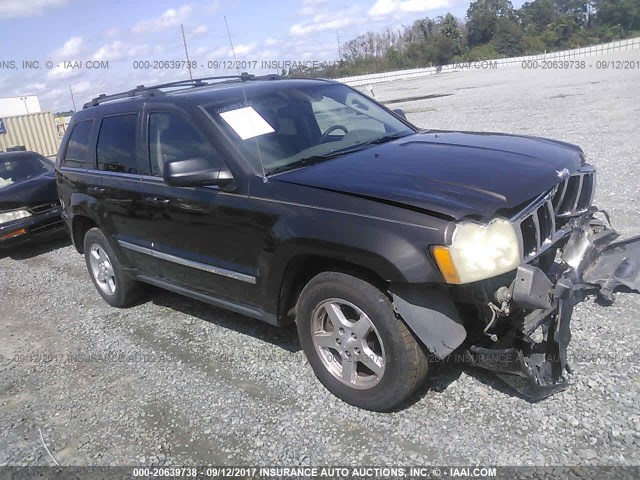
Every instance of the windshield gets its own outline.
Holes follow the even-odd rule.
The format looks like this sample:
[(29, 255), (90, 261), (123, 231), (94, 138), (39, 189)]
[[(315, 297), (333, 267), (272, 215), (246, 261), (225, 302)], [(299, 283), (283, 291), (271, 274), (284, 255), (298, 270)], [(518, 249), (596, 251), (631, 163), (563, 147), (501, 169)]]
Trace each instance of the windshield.
[(413, 130), (393, 115), (362, 95), (342, 85), (337, 84), (315, 85), (284, 89), (269, 93), (246, 91), (247, 99), (226, 100), (203, 107), (215, 123), (226, 132), (231, 139), (260, 171), (260, 159), (267, 174), (292, 168), (307, 160), (329, 158), (343, 152), (365, 147), (373, 142), (380, 142), (412, 133)]
[(4, 188), (15, 183), (18, 183), (54, 170), (51, 163), (43, 157), (36, 155), (9, 155), (8, 156), (0, 155), (0, 189)]

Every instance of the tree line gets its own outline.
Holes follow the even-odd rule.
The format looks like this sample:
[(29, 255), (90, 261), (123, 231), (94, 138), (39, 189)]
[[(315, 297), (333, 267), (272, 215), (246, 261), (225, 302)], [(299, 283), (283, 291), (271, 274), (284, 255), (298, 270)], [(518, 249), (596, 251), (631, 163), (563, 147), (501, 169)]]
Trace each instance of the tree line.
[(640, 35), (640, 0), (536, 0), (526, 3), (519, 9), (514, 9), (510, 0), (476, 0), (470, 4), (465, 19), (458, 19), (450, 13), (439, 17), (418, 19), (411, 25), (395, 30), (388, 29), (381, 32), (368, 32), (341, 45), (341, 58), (337, 63), (317, 68), (298, 68), (282, 73), (292, 76), (320, 76), (332, 78), (413, 68), (418, 68), (456, 63), (534, 54), (580, 47)]

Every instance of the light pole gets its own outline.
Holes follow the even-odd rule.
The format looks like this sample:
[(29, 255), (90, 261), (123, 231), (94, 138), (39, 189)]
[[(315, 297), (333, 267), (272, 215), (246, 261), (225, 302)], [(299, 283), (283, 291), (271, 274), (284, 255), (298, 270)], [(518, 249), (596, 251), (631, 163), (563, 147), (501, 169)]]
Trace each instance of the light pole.
[(71, 96), (73, 107), (74, 114), (76, 111), (76, 106), (74, 97), (71, 85), (69, 83), (69, 88)]
[(29, 111), (27, 101), (27, 97), (23, 96), (19, 98), (23, 101), (23, 102), (25, 106), (26, 114), (29, 114)]

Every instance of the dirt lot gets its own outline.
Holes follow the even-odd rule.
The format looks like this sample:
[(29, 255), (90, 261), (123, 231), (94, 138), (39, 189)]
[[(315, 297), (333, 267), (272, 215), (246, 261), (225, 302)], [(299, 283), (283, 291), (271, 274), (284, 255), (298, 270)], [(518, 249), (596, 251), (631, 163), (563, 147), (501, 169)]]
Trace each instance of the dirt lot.
[[(571, 389), (533, 405), (516, 396), (490, 376), (459, 365), (434, 365), (428, 385), (417, 400), (397, 413), (379, 414), (359, 410), (335, 399), (316, 380), (299, 347), (294, 329), (281, 330), (156, 289), (147, 302), (126, 310), (113, 309), (100, 299), (86, 273), (83, 258), (64, 240), (0, 254), (0, 465), (50, 465), (51, 460), (41, 445), (39, 428), (60, 465), (252, 464), (481, 464), (515, 465), (640, 464), (640, 369), (638, 361), (640, 295), (619, 294), (615, 305), (605, 308), (588, 301), (575, 311), (570, 355), (574, 371)], [(425, 96), (432, 98), (394, 103), (390, 106), (405, 108), (410, 119), (422, 127), (512, 132), (548, 136), (580, 144), (599, 170), (597, 205), (610, 211), (615, 227), (626, 236), (640, 233), (640, 71), (597, 70), (594, 59), (586, 70), (554, 71), (512, 69), (458, 72), (437, 77), (373, 86), (378, 98), (387, 101)]]

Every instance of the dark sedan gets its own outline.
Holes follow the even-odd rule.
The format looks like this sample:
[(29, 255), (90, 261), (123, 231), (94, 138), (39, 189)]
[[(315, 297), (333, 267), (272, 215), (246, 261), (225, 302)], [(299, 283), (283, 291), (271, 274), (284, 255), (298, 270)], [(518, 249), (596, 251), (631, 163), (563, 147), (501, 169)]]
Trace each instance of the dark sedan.
[(52, 162), (36, 152), (16, 152), (0, 153), (0, 248), (11, 247), (32, 239), (39, 238), (58, 233), (63, 230), (64, 226), (61, 220), (61, 206), (58, 198)]

